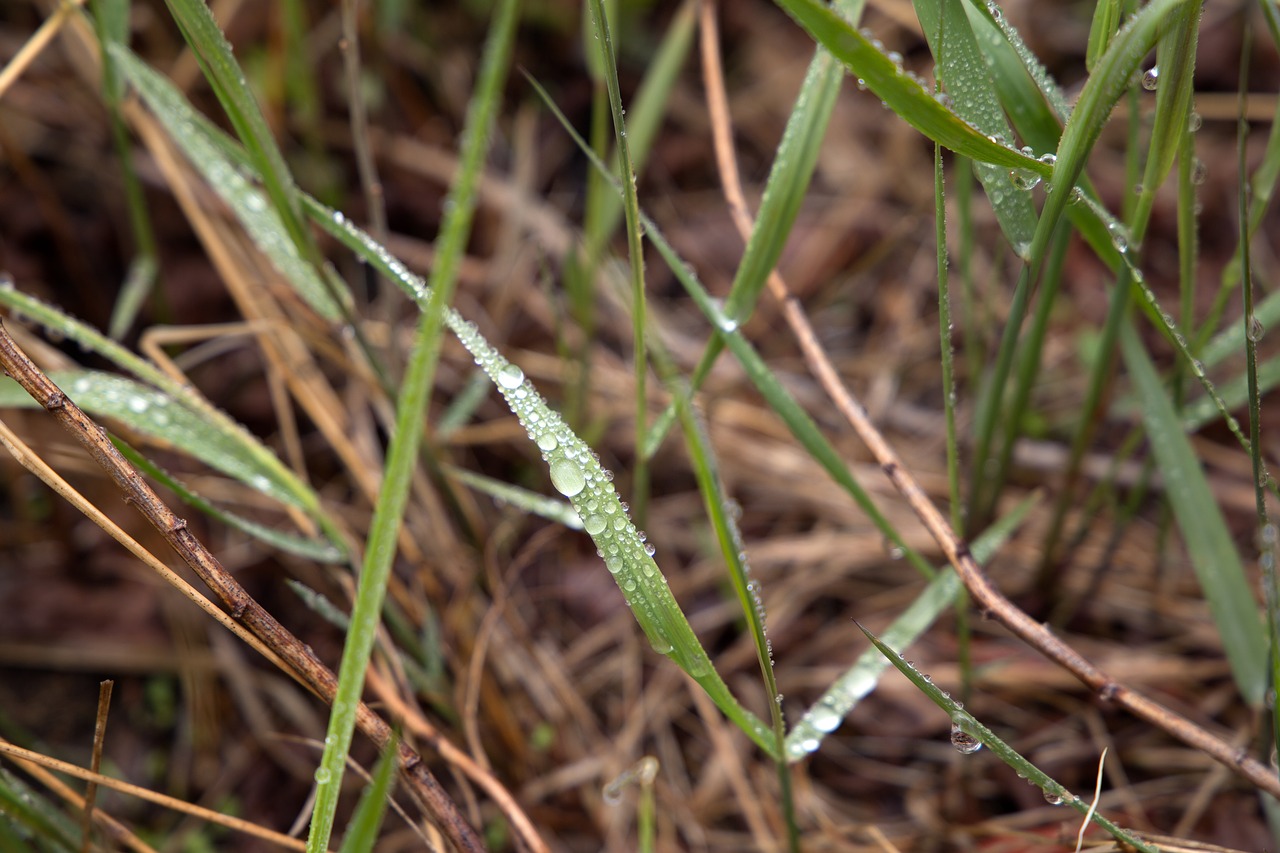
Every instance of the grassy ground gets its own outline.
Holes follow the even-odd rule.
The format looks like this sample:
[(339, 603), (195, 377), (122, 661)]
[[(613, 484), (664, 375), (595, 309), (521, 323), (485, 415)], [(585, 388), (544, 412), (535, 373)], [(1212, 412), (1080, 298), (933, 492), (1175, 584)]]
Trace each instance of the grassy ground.
[[(779, 775), (780, 738), (870, 646), (853, 621), (880, 635), (904, 615), (955, 550), (934, 537), (817, 377), (788, 306), (807, 314), (814, 337), (925, 496), (981, 548), (986, 521), (1008, 521), (986, 570), (997, 588), (1125, 689), (1151, 696), (1249, 757), (1270, 756), (1257, 534), (1266, 504), (1251, 457), (1217, 414), (1162, 444), (1135, 358), (1174, 378), (1156, 396), (1194, 412), (1208, 396), (1140, 300), (1109, 325), (1123, 272), (1073, 230), (1032, 258), (1042, 267), (1004, 402), (988, 390), (1023, 268), (988, 201), (967, 165), (945, 155), (953, 366), (941, 358), (933, 144), (906, 121), (919, 106), (843, 81), (828, 127), (814, 135), (812, 183), (797, 177), (794, 225), (783, 214), (777, 270), (796, 302), (766, 296), (739, 318), (744, 242), (712, 140), (723, 102), (748, 211), (769, 216), (764, 189), (815, 48), (813, 38), (773, 4), (740, 0), (716, 9), (725, 98), (707, 73), (695, 5), (623, 3), (611, 21), (642, 207), (718, 302), (706, 308), (646, 242), (643, 311), (637, 311), (626, 215), (530, 82), (540, 84), (576, 129), (607, 152), (616, 139), (588, 12), (572, 2), (526, 2), (513, 43), (501, 48), (489, 149), (479, 148), (481, 62), (494, 4), (376, 5), (359, 16), (360, 67), (346, 68), (337, 4), (215, 4), (215, 11), (297, 186), (368, 230), (521, 371), (485, 365), (512, 399), (531, 384), (600, 458), (727, 691), (721, 694), (658, 601), (645, 633), (647, 558), (613, 575), (590, 538), (598, 478), (579, 497), (527, 415), (517, 419), (454, 336), (432, 343), (455, 316), (418, 310), (395, 280), (311, 222), (290, 231), (291, 187), (234, 200), (190, 163), (151, 101), (122, 100), (116, 139), (91, 18), (74, 10), (0, 96), (0, 264), (15, 286), (0, 293), (17, 342), (119, 436), (215, 506), (296, 538), (282, 545), (160, 492), (247, 591), (336, 671), (357, 576), (388, 574), (386, 607), (367, 597), (374, 667), (363, 696), (387, 720), (398, 720), (461, 813), (492, 848), (787, 850), (790, 823), (805, 850), (1072, 850), (1081, 819), (986, 750), (964, 755), (951, 746), (949, 714), (891, 667), (821, 743)], [(93, 751), (97, 682), (116, 680), (101, 756), (106, 774), (303, 839), (318, 763), (342, 760), (327, 706), (210, 620), (69, 504), (5, 455), (0, 547), (0, 737), (42, 754), (87, 767)], [(1196, 37), (1194, 151), (1150, 199), (1138, 194), (1158, 97), (1134, 82), (1085, 157), (1099, 203), (1144, 239), (1125, 254), (1188, 340), (1266, 464), (1277, 452), (1266, 395), (1277, 336), (1254, 332), (1263, 389), (1248, 393), (1245, 336), (1212, 362), (1205, 342), (1247, 324), (1241, 288), (1219, 289), (1239, 244), (1238, 67), (1249, 44), (1245, 174), (1268, 175), (1277, 47), (1257, 8), (1207, 6)], [(1168, 849), (1274, 849), (1258, 787), (1038, 653), (990, 602), (960, 603), (921, 623), (907, 657), (1026, 759), (1088, 802), (1106, 748), (1100, 813)], [(143, 546), (173, 566), (172, 552), (69, 436), (7, 386), (2, 421)], [(650, 461), (640, 449), (713, 340), (748, 341), (882, 515), (879, 525), (827, 469), (732, 342)], [(1074, 103), (1085, 88), (1091, 7), (1012, 1), (1002, 12)], [(5, 758), (0, 847), (79, 850), (80, 810)], [(127, 43), (217, 125), (239, 136), (163, 4), (136, 4)], [(272, 844), (103, 789), (98, 807), (161, 850), (276, 849)], [(873, 3), (859, 22), (932, 88), (934, 60), (910, 3)], [(99, 373), (132, 369), (22, 296), (39, 298), (172, 369), (113, 392)], [(284, 274), (243, 217), (264, 199), (281, 237), (306, 263), (324, 258), (351, 296), (324, 291), (325, 273)], [(375, 849), (421, 849), (438, 838), (402, 790)], [(21, 0), (0, 8), (0, 58), (13, 58), (55, 7)], [(680, 27), (694, 34), (658, 109), (644, 109), (636, 92)], [(1258, 306), (1274, 288), (1276, 213), (1262, 214), (1251, 249)], [(141, 416), (163, 397), (212, 427), (182, 436)], [(152, 242), (157, 272), (135, 315), (120, 305)], [(1197, 551), (1196, 518), (1222, 519), (1227, 553)], [(360, 785), (349, 771), (336, 812), (337, 838), (348, 825)], [(431, 390), (421, 450), (416, 437), (415, 379)], [(1198, 254), (1180, 256), (1179, 212), (1195, 220)], [(465, 187), (469, 158), (482, 165), (469, 224)], [(211, 160), (241, 155), (198, 128)], [(989, 461), (977, 463), (986, 416), (997, 424)], [(954, 370), (956, 430), (949, 433), (945, 368)], [(1184, 478), (1178, 448), (1192, 452), (1205, 483)], [(539, 515), (530, 493), (575, 499)], [(351, 758), (371, 767), (377, 751), (357, 735)], [(350, 122), (351, 91), (359, 90), (368, 126)], [(1043, 184), (1026, 193), (1032, 217), (1047, 204)], [(257, 437), (242, 436), (190, 389)], [(149, 223), (128, 203), (133, 179)], [(251, 143), (244, 171), (265, 171)], [(1251, 428), (1247, 398), (1264, 403)]]

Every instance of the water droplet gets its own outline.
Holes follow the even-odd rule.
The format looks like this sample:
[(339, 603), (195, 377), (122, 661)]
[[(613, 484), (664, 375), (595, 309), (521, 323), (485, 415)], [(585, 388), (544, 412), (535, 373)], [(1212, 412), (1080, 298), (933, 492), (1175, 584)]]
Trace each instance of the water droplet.
[(1193, 111), (1189, 113), (1188, 122), (1188, 128), (1189, 132), (1194, 133), (1198, 131), (1202, 126), (1203, 122), (1202, 116), (1197, 112)]
[(822, 732), (829, 733), (837, 729), (843, 720), (842, 715), (824, 701), (820, 701), (808, 713), (808, 720), (814, 729)]
[(1119, 222), (1110, 221), (1107, 226), (1109, 232), (1115, 249), (1122, 254), (1127, 253), (1129, 246), (1127, 234), (1123, 226)]
[(1141, 79), (1142, 88), (1148, 91), (1154, 91), (1158, 88), (1159, 72), (1158, 66), (1153, 66), (1145, 71)]
[(898, 560), (902, 559), (905, 553), (903, 547), (895, 542), (887, 536), (882, 537), (882, 546), (886, 555), (892, 560)]
[(535, 440), (538, 447), (543, 451), (548, 453), (555, 450), (558, 446), (558, 440), (554, 434), (550, 432), (544, 432), (539, 434)]
[(1202, 185), (1206, 180), (1208, 176), (1208, 168), (1204, 161), (1197, 157), (1193, 159), (1190, 176), (1190, 180), (1193, 185)]
[(614, 553), (605, 558), (606, 566), (610, 573), (616, 574), (624, 567), (624, 562), (622, 558)]
[(314, 779), (317, 785), (324, 785), (328, 783), (332, 777), (329, 769), (325, 767), (318, 767), (314, 774)]
[(1265, 334), (1265, 326), (1256, 315), (1252, 315), (1249, 320), (1247, 334), (1249, 340), (1255, 344), (1259, 343)]
[(590, 535), (594, 536), (602, 532), (606, 526), (606, 519), (602, 516), (597, 514), (593, 514), (586, 517), (583, 522), (584, 530)]
[(645, 543), (644, 548), (645, 553), (650, 557), (653, 557), (656, 552), (656, 546), (652, 543)]
[(1056, 164), (1056, 154), (1052, 153), (1046, 153), (1039, 158), (1040, 162), (1052, 166)]
[(1029, 170), (1011, 169), (1009, 173), (1010, 179), (1014, 186), (1023, 191), (1030, 191), (1040, 184), (1041, 180), (1041, 175)]
[(560, 458), (551, 463), (550, 474), (553, 486), (566, 497), (573, 497), (580, 493), (586, 484), (582, 470), (576, 463), (567, 458)]
[(504, 388), (511, 390), (520, 386), (524, 379), (523, 371), (517, 366), (513, 364), (508, 364), (499, 371), (497, 378), (498, 383)]
[(1049, 804), (1055, 806), (1061, 805), (1064, 801), (1064, 798), (1060, 795), (1048, 789), (1043, 789), (1044, 800)]
[(951, 742), (955, 749), (963, 754), (971, 754), (981, 749), (982, 745), (981, 741), (968, 731), (958, 722), (953, 720), (951, 727)]
[(146, 411), (150, 406), (149, 401), (144, 398), (135, 396), (128, 399), (128, 407), (132, 412), (140, 414)]

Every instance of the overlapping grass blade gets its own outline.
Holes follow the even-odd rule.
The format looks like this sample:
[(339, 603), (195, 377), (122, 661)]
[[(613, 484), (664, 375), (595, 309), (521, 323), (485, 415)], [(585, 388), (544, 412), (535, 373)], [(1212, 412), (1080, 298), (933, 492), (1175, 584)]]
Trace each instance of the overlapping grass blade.
[[(962, 4), (940, 0), (916, 0), (914, 5), (925, 35), (936, 60), (935, 72), (955, 114), (989, 137), (1012, 141), (1013, 133), (1004, 114), (993, 77), (984, 59)], [(1036, 213), (1028, 191), (1042, 180), (1038, 174), (1010, 170), (993, 164), (975, 161), (974, 166), (1007, 240), (1017, 255), (1025, 259), (1035, 230)]]
[(339, 853), (368, 853), (374, 849), (394, 785), (399, 737), (395, 736), (386, 746), (376, 765), (370, 781), (362, 794), (358, 805), (346, 829)]
[(1222, 641), (1238, 687), (1247, 701), (1257, 706), (1266, 690), (1266, 640), (1255, 600), (1238, 553), (1200, 464), (1182, 429), (1181, 422), (1131, 323), (1124, 328), (1120, 336), (1121, 352), (1141, 405), (1146, 433), (1165, 484), (1165, 491)]
[[(1068, 790), (1027, 760), (932, 682), (930, 678), (920, 672), (897, 651), (859, 625), (862, 631), (882, 655), (923, 693), (950, 717), (953, 727), (960, 730), (964, 735), (986, 747), (1017, 772), (1020, 777), (1041, 788), (1047, 796), (1054, 798), (1083, 814), (1090, 813), (1089, 804)], [(1134, 836), (1095, 812), (1091, 820), (1113, 836), (1120, 845), (1147, 853), (1160, 853), (1157, 848)], [(966, 746), (965, 751), (974, 751)]]
[(924, 88), (920, 81), (906, 74), (900, 66), (832, 10), (815, 0), (775, 0), (778, 4), (871, 90), (884, 101), (887, 107), (930, 139), (973, 160), (997, 165), (1009, 169), (1023, 169), (1047, 178), (1052, 170), (1050, 166), (990, 138), (949, 110)]

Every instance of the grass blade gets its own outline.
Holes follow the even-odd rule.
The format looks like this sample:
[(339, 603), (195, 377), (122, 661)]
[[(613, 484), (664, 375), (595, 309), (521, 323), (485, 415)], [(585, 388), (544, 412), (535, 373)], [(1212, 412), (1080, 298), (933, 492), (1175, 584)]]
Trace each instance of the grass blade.
[(1161, 382), (1131, 324), (1127, 324), (1120, 336), (1121, 351), (1141, 406), (1148, 439), (1166, 484), (1165, 490), (1222, 641), (1237, 684), (1245, 699), (1256, 707), (1266, 690), (1266, 643), (1254, 598), (1239, 556), (1212, 491)]

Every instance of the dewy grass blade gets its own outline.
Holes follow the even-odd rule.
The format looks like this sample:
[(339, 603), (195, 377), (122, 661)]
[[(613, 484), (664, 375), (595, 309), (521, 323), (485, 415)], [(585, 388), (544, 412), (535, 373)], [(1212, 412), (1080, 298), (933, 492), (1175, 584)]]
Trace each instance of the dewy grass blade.
[[(219, 469), (239, 479), (241, 473), (247, 478), (241, 481), (259, 488), (263, 480), (287, 493), (284, 502), (302, 508), (325, 527), (328, 534), (334, 527), (324, 515), (319, 498), (315, 492), (246, 429), (194, 391), (161, 371), (154, 365), (104, 336), (97, 330), (14, 288), (11, 280), (0, 276), (0, 303), (19, 316), (30, 318), (55, 333), (77, 343), (87, 351), (98, 354), (157, 389), (160, 396), (155, 401), (155, 412), (163, 411), (159, 398), (170, 399), (202, 422), (201, 436), (212, 431), (208, 446), (231, 448), (230, 458), (221, 458)], [(165, 423), (156, 423), (156, 437), (178, 445), (184, 440), (179, 430), (169, 430)], [(106, 374), (100, 374), (109, 380), (128, 381)]]
[[(853, 665), (839, 677), (792, 728), (786, 739), (786, 754), (789, 761), (797, 761), (817, 750), (825, 736), (836, 730), (861, 699), (870, 694), (889, 662), (885, 657), (873, 649), (863, 653)], [(882, 634), (883, 641), (897, 648), (908, 648), (953, 603), (963, 587), (955, 571), (949, 568), (939, 574)], [(984, 564), (1004, 544), (1039, 501), (1039, 494), (1032, 494), (974, 541), (971, 546), (975, 559)]]
[(1244, 698), (1254, 706), (1261, 702), (1266, 688), (1266, 641), (1255, 601), (1241, 561), (1210, 487), (1156, 371), (1131, 324), (1126, 324), (1120, 336), (1122, 354), (1141, 406), (1147, 436), (1165, 482), (1165, 492), (1172, 507), (1202, 589), (1219, 632), (1237, 684)]
[(391, 567), (398, 548), (397, 538), (421, 444), (425, 413), (439, 354), (441, 330), (469, 236), (478, 186), (507, 71), (518, 15), (516, 0), (504, 0), (495, 9), (486, 46), (466, 118), (458, 174), (450, 192), (436, 246), (436, 261), (432, 273), (432, 292), (420, 320), (396, 406), (396, 423), (388, 451), (385, 474), (374, 512), (348, 634), (344, 648), (321, 763), (315, 774), (318, 792), (308, 839), (310, 853), (321, 853), (328, 848), (366, 671), (377, 634)]
[(901, 67), (834, 12), (816, 0), (775, 0), (778, 4), (871, 90), (884, 101), (887, 107), (930, 139), (972, 159), (1001, 166), (1007, 169), (1023, 169), (1047, 178), (1052, 170), (1050, 166), (989, 138), (949, 110), (924, 88), (920, 81), (906, 74)]
[[(292, 176), (230, 46), (204, 0), (166, 0), (166, 4), (188, 43), (263, 181), (272, 207), (280, 219), (292, 250), (305, 262), (320, 268), (320, 255), (302, 221), (298, 191)], [(337, 319), (336, 313), (326, 318)]]
[[(935, 72), (955, 114), (983, 133), (1002, 140), (1012, 140), (1012, 133), (1000, 102), (992, 76), (984, 60), (963, 7), (960, 3), (937, 0), (916, 0), (914, 5), (923, 30), (936, 60)], [(975, 161), (974, 166), (1007, 240), (1017, 255), (1025, 260), (1035, 230), (1036, 214), (1029, 191), (1041, 182), (1041, 175)]]
[[(1083, 814), (1091, 813), (1089, 804), (1071, 792), (1031, 763), (965, 710), (962, 706), (934, 684), (928, 676), (921, 673), (898, 652), (863, 627), (858, 625), (877, 650), (915, 686), (949, 716), (952, 722), (953, 743), (961, 752), (974, 753), (981, 745), (986, 747), (1017, 772), (1020, 777), (1041, 788), (1047, 796), (1054, 798)], [(1158, 849), (1127, 832), (1095, 812), (1091, 819), (1114, 837), (1119, 844), (1147, 853), (1159, 853)]]
[(194, 111), (171, 83), (124, 48), (113, 48), (113, 53), (120, 68), (194, 168), (202, 175), (207, 183), (232, 209), (248, 235), (302, 298), (321, 316), (332, 321), (341, 317), (341, 311), (316, 267), (299, 252), (278, 206), (267, 199), (199, 128)]
[[(886, 543), (901, 549), (906, 559), (926, 577), (933, 578), (934, 570), (918, 553), (907, 544), (849, 472), (847, 465), (809, 416), (786, 389), (739, 330), (738, 324), (724, 314), (724, 310), (703, 286), (692, 269), (678, 255), (654, 222), (641, 212), (647, 235), (668, 266), (738, 360), (753, 383), (809, 453), (855, 501), (885, 538)], [(543, 89), (532, 83), (564, 127), (597, 169), (603, 172), (604, 165), (593, 156)], [(349, 234), (344, 239), (359, 243), (357, 235)]]

